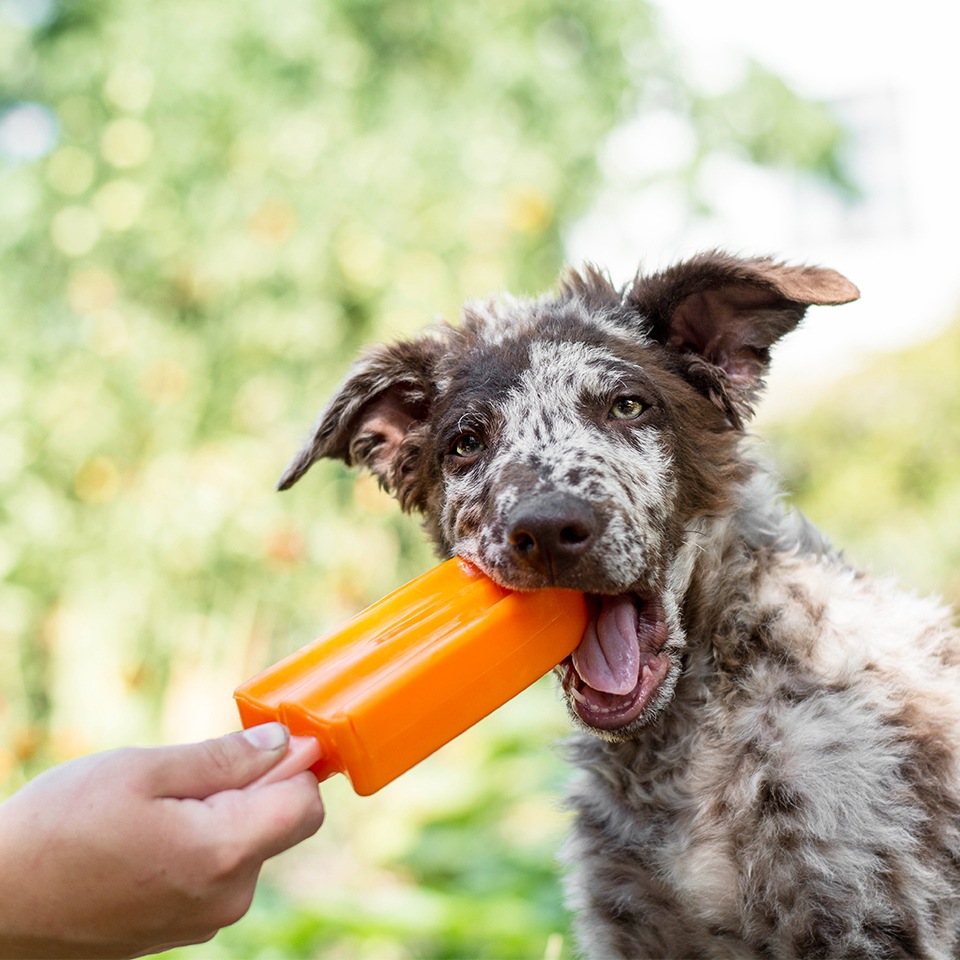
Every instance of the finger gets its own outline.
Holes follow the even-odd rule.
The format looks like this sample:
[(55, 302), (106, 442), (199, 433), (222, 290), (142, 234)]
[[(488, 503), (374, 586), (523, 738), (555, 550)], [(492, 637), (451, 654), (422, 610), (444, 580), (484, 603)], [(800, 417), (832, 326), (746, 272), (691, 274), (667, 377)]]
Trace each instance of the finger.
[(318, 831), (324, 819), (324, 808), (315, 776), (308, 772), (302, 772), (283, 780), (258, 787), (254, 790), (244, 790), (239, 796), (244, 810), (235, 827), (248, 850), (255, 851), (256, 859), (265, 860), (307, 839)]
[(255, 787), (267, 785), (293, 776), (308, 769), (320, 759), (321, 749), (319, 742), (314, 737), (300, 736), (291, 736), (285, 756), (277, 764), (251, 783), (248, 787)]
[(175, 949), (209, 942), (219, 933), (219, 929), (214, 929), (193, 937), (185, 938), (167, 942), (154, 944), (145, 948), (139, 944), (136, 952), (124, 952), (125, 957), (134, 958), (150, 956)]
[(278, 723), (268, 723), (199, 743), (155, 748), (143, 751), (144, 760), (150, 767), (148, 778), (155, 796), (183, 799), (188, 798), (202, 799), (225, 790), (244, 788), (276, 765), (285, 755), (290, 737), (286, 727)]

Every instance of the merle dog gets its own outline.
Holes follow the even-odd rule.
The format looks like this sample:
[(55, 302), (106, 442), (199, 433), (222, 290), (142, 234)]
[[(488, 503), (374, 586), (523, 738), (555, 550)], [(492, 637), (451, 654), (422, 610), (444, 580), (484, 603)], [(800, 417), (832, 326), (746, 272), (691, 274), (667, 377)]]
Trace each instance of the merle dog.
[(321, 456), (369, 467), (406, 510), (419, 512), (441, 555), (461, 554), (505, 586), (526, 590), (555, 586), (585, 591), (593, 615), (579, 648), (557, 669), (566, 703), (581, 733), (573, 740), (575, 822), (565, 855), (581, 950), (594, 957), (880, 958), (960, 956), (960, 636), (945, 608), (853, 570), (805, 518), (784, 508), (769, 474), (752, 456), (745, 429), (775, 342), (799, 323), (808, 305), (851, 302), (859, 291), (834, 271), (708, 253), (617, 290), (597, 269), (566, 273), (556, 296), (527, 300), (505, 297), (466, 306), (459, 326), (440, 323), (421, 337), (374, 349), (356, 364), (280, 482), (288, 488)]

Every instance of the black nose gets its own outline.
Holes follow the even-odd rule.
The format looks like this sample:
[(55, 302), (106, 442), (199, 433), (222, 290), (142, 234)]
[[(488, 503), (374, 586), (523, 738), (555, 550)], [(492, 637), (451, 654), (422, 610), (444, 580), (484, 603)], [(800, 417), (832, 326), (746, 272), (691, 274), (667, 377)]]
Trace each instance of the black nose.
[(508, 516), (507, 539), (517, 557), (540, 572), (556, 577), (570, 569), (589, 547), (596, 532), (596, 516), (590, 503), (567, 493), (552, 492), (539, 494), (523, 499), (515, 505)]

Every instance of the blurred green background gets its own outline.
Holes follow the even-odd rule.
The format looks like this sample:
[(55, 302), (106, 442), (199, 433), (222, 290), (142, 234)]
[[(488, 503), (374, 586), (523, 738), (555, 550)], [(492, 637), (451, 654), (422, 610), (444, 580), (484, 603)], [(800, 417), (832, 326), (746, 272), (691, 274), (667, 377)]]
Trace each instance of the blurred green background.
[[(0, 301), (0, 783), (5, 794), (50, 764), (94, 749), (205, 738), (237, 726), (231, 693), (236, 684), (432, 564), (415, 518), (404, 517), (370, 479), (324, 463), (288, 495), (273, 493), (273, 483), (357, 350), (368, 342), (414, 331), (439, 313), (454, 318), (461, 300), (505, 287), (521, 293), (550, 288), (564, 260), (564, 230), (588, 208), (600, 184), (597, 147), (620, 121), (664, 106), (688, 119), (698, 146), (684, 167), (661, 173), (687, 192), (692, 209), (708, 202), (696, 192), (698, 166), (721, 151), (818, 178), (849, 200), (857, 191), (843, 165), (844, 131), (825, 105), (800, 99), (780, 78), (755, 65), (721, 96), (690, 85), (653, 7), (625, 0), (545, 0), (517, 3), (213, 0), (4, 0), (0, 5)], [(316, 839), (268, 864), (251, 914), (211, 943), (177, 952), (182, 957), (564, 957), (571, 948), (555, 859), (566, 821), (559, 799), (567, 773), (555, 745), (568, 727), (548, 678), (373, 798), (355, 798), (341, 777), (324, 785), (329, 821)], [(889, 359), (765, 432), (798, 502), (858, 560), (960, 598), (960, 546), (942, 517), (960, 515), (960, 329), (955, 325), (935, 343)]]

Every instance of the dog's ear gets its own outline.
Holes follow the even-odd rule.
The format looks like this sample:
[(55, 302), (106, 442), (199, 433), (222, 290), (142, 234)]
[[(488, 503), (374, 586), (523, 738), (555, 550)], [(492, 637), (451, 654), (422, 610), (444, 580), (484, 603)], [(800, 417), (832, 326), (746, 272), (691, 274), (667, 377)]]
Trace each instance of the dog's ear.
[(285, 470), (278, 483), (278, 490), (286, 490), (299, 480), (315, 461), (324, 457), (343, 460), (347, 465), (359, 465), (368, 467), (390, 493), (397, 493), (414, 463), (405, 441), (416, 426), (428, 416), (435, 394), (433, 370), (440, 351), (438, 342), (429, 336), (375, 348), (358, 361), (320, 415), (310, 437)]
[[(705, 253), (653, 275), (639, 278), (624, 300), (646, 320), (649, 337), (685, 358), (691, 379), (726, 410), (737, 427), (751, 411), (752, 402), (768, 367), (770, 347), (799, 324), (808, 306), (843, 304), (857, 299), (860, 291), (837, 271), (809, 266), (788, 266), (768, 258), (742, 259), (717, 252)], [(698, 358), (707, 362), (713, 370), (704, 367)]]

